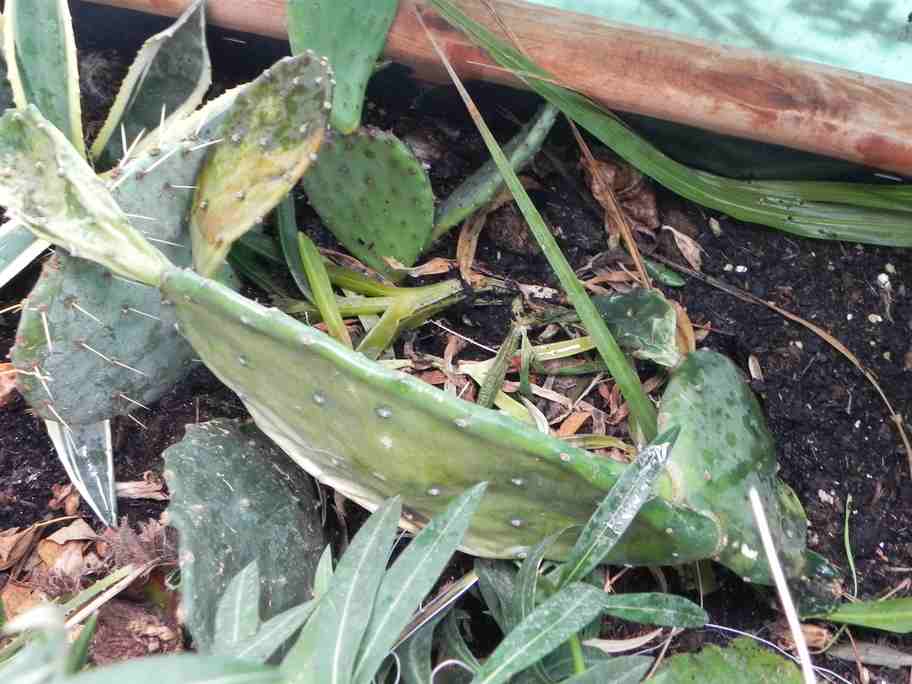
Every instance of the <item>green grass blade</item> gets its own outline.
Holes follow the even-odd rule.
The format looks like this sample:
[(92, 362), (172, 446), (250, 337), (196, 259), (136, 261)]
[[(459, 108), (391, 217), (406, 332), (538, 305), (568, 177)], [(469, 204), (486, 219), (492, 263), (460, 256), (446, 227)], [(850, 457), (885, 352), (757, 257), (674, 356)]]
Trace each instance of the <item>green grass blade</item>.
[(4, 11), (4, 56), (16, 106), (22, 110), (29, 104), (36, 105), (45, 118), (63, 132), (81, 155), (85, 156), (76, 47), (71, 17), (67, 0), (6, 0)]
[(397, 497), (387, 501), (372, 515), (355, 536), (336, 568), (330, 587), (320, 599), (316, 610), (282, 664), (289, 684), (307, 684), (318, 681), (328, 684), (347, 684), (351, 681), (357, 654), (374, 608), (377, 591), (384, 576), (391, 543), (401, 515), (401, 500)]
[(76, 674), (84, 668), (88, 661), (89, 653), (89, 648), (95, 634), (97, 625), (98, 613), (96, 612), (91, 615), (82, 626), (78, 636), (71, 645), (66, 655), (64, 667), (64, 671), (66, 675), (72, 675)]
[[(445, 66), (461, 95), (493, 159), (547, 260), (559, 279), (568, 299), (576, 310), (582, 323), (594, 341), (597, 348), (630, 408), (630, 414), (647, 441), (651, 441), (656, 435), (656, 411), (643, 389), (638, 377), (605, 324), (541, 216), (531, 200), (496, 140), (484, 121), (449, 62), (445, 62)], [(443, 59), (445, 55), (438, 50)]]
[(279, 204), (276, 209), (277, 229), (280, 246), (290, 273), (301, 293), (309, 302), (313, 303), (313, 296), (308, 281), (308, 277), (303, 267), (298, 240), (298, 230), (293, 196), (289, 193)]
[(375, 674), (425, 596), (433, 587), (450, 558), (461, 542), (472, 518), (487, 488), (486, 482), (477, 485), (451, 503), (443, 514), (437, 516), (414, 538), (385, 575), (378, 592), (375, 610), (366, 631), (355, 669), (354, 684), (371, 684)]
[(473, 680), (473, 684), (495, 684), (508, 681), (512, 676), (539, 661), (596, 618), (602, 611), (601, 597), (604, 592), (592, 586), (577, 583), (568, 586), (539, 606), (505, 638), (486, 661)]
[(257, 634), (260, 624), (259, 612), (260, 592), (260, 579), (257, 561), (253, 560), (230, 581), (225, 592), (219, 600), (216, 611), (214, 626), (213, 643), (211, 651), (213, 655), (234, 655), (237, 650)]
[(912, 633), (912, 597), (905, 597), (878, 601), (862, 601), (844, 604), (825, 616), (816, 616), (836, 623), (862, 626), (902, 634)]
[(761, 224), (804, 237), (841, 240), (895, 246), (912, 246), (912, 230), (909, 223), (909, 213), (912, 209), (912, 188), (908, 185), (883, 185), (831, 182), (799, 181), (743, 181), (694, 170), (673, 160), (630, 129), (617, 117), (584, 96), (557, 85), (552, 77), (527, 58), (467, 16), (449, 0), (431, 0), (431, 4), (449, 22), (486, 50), (499, 65), (523, 75), (528, 86), (562, 111), (628, 162), (677, 194), (740, 220)]
[(590, 518), (576, 542), (561, 573), (560, 586), (581, 580), (593, 570), (611, 550), (630, 525), (642, 506), (651, 495), (653, 484), (664, 469), (669, 458), (680, 428), (673, 427), (656, 439), (654, 443), (639, 453), (635, 461), (626, 469)]
[(352, 342), (338, 307), (329, 277), (321, 256), (316, 246), (309, 237), (302, 233), (298, 233), (299, 255), (303, 270), (307, 277), (314, 303), (317, 307), (330, 335), (351, 349)]

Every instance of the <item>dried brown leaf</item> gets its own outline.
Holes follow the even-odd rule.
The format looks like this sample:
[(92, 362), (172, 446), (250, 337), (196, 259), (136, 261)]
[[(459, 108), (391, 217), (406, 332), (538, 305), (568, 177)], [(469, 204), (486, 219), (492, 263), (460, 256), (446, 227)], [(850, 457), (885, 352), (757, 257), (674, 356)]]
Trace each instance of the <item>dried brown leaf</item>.
[(576, 434), (591, 417), (591, 413), (583, 411), (575, 411), (568, 416), (561, 424), (556, 433), (558, 437), (564, 437)]
[(33, 588), (29, 585), (12, 580), (8, 580), (0, 593), (0, 601), (7, 619), (11, 619), (27, 611), (42, 602), (47, 600), (47, 596), (42, 592)]
[(94, 541), (99, 537), (92, 528), (81, 518), (74, 521), (70, 524), (49, 535), (47, 539), (58, 544), (64, 544), (70, 541)]
[(693, 269), (697, 271), (701, 271), (702, 261), (702, 248), (697, 241), (684, 233), (671, 226), (663, 225), (661, 230), (671, 232), (678, 250)]
[(53, 495), (47, 506), (51, 510), (58, 510), (62, 509), (67, 516), (72, 516), (77, 514), (81, 499), (80, 495), (72, 483), (65, 484), (52, 484), (51, 489)]
[(11, 528), (6, 530), (0, 531), (0, 571), (9, 569), (21, 560), (29, 550), (37, 532), (37, 526), (32, 526), (24, 529), (16, 528)]

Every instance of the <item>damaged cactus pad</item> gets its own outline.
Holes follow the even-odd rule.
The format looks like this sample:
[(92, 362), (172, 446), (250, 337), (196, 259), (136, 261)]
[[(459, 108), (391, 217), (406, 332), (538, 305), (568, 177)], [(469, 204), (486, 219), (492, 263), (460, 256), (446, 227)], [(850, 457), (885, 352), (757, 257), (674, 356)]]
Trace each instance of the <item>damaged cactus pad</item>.
[[(403, 526), (416, 529), (442, 510), (451, 498), (480, 480), (491, 483), (466, 537), (464, 549), (479, 556), (522, 557), (542, 538), (568, 526), (583, 524), (625, 467), (542, 434), (499, 413), (453, 398), (406, 374), (386, 370), (279, 311), (264, 308), (192, 272), (172, 270), (164, 278), (163, 293), (176, 304), (181, 330), (208, 366), (241, 397), (260, 427), (309, 473), (370, 509), (395, 493), (403, 497)], [(669, 404), (663, 410), (665, 425), (680, 424), (687, 432), (677, 444), (667, 473), (658, 481), (657, 496), (647, 503), (607, 560), (631, 564), (673, 564), (714, 557), (751, 580), (768, 584), (770, 575), (750, 524), (745, 485), (759, 483), (767, 510), (777, 520), (776, 541), (789, 555), (790, 577), (828, 585), (837, 578), (834, 570), (806, 550), (798, 531), (805, 522), (804, 514), (774, 477), (775, 462), (758, 406), (729, 360), (711, 352), (700, 352), (682, 365), (668, 390)], [(720, 429), (718, 408), (724, 403), (738, 402), (729, 408), (745, 424), (734, 445), (722, 450), (695, 448), (697, 430)], [(693, 403), (678, 398), (700, 374), (718, 395), (714, 401)], [(558, 559), (567, 553), (576, 533), (570, 531), (559, 539), (549, 554)]]

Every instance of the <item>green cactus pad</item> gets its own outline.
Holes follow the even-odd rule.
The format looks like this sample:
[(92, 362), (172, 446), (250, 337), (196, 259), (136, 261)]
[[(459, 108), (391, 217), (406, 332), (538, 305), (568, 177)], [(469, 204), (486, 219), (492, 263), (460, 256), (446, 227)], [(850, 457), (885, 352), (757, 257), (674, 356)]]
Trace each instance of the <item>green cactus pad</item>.
[(399, 0), (293, 0), (288, 0), (288, 32), (293, 54), (299, 54), (309, 49), (327, 58), (334, 68), (338, 82), (333, 97), (332, 126), (346, 135), (359, 128), (367, 82), (373, 72), (386, 40), (387, 34), (396, 13)]
[(206, 41), (205, 1), (194, 0), (177, 20), (168, 28), (145, 41), (120, 86), (115, 100), (101, 129), (91, 147), (91, 155), (95, 160), (104, 157), (108, 163), (117, 160), (122, 154), (122, 135), (131, 143), (141, 131), (156, 131), (164, 115), (164, 126), (168, 127), (194, 110), (202, 100), (211, 83), (211, 66)]
[[(492, 200), (499, 189), (503, 187), (503, 179), (494, 161), (490, 160), (465, 179), (437, 208), (433, 238), (441, 236)], [(502, 148), (514, 170), (518, 171), (535, 156), (541, 147), (561, 110), (553, 105), (545, 104), (532, 121), (530, 121)]]
[(325, 542), (320, 520), (319, 505), (312, 482), (252, 424), (227, 420), (215, 420), (207, 423), (187, 425), (184, 439), (164, 451), (165, 475), (172, 498), (167, 511), (170, 521), (180, 532), (181, 597), (184, 617), (198, 651), (207, 652), (212, 646), (216, 606), (232, 578), (254, 560), (258, 563), (261, 592), (260, 616), (263, 621), (310, 599), (316, 567)]
[(333, 135), (326, 140), (317, 162), (302, 181), (311, 204), (334, 235), (350, 252), (368, 266), (392, 278), (396, 274), (382, 257), (392, 257), (406, 266), (413, 265), (428, 241), (433, 229), (434, 197), (426, 172), (407, 145), (391, 134), (366, 126), (351, 136)]
[(768, 584), (772, 581), (757, 528), (747, 498), (748, 489), (755, 486), (763, 502), (777, 551), (788, 577), (832, 583), (839, 575), (833, 568), (809, 558), (806, 548), (806, 517), (796, 496), (776, 475), (775, 445), (765, 422), (761, 407), (737, 368), (728, 358), (712, 351), (702, 350), (688, 355), (672, 376), (662, 398), (658, 420), (660, 432), (679, 425), (681, 430), (668, 466), (671, 486), (662, 493), (673, 501), (716, 518), (725, 532), (725, 545), (717, 555), (718, 560), (747, 580)]
[[(174, 330), (175, 317), (172, 306), (163, 303), (157, 289), (114, 277), (105, 267), (60, 251), (48, 261), (23, 310), (12, 356), (15, 367), (32, 374), (19, 376), (19, 390), (42, 418), (72, 425), (96, 423), (116, 415), (129, 413), (156, 400), (188, 371), (193, 351)], [(214, 135), (230, 100), (225, 100), (208, 109), (209, 121), (193, 139), (169, 141), (154, 154), (137, 157), (107, 178), (114, 187), (112, 197), (148, 239), (156, 244), (172, 263), (183, 266), (191, 264), (190, 241), (185, 221), (193, 195), (184, 186), (191, 186), (205, 158), (204, 142)]]
[(250, 84), (237, 98), (221, 129), (222, 142), (214, 146), (198, 178), (191, 218), (194, 266), (199, 273), (210, 276), (220, 267), (232, 243), (264, 216), (291, 190), (311, 164), (323, 139), (331, 103), (331, 71), (326, 61), (305, 54), (281, 60)]
[[(393, 495), (402, 495), (405, 509), (402, 525), (414, 530), (442, 511), (452, 498), (481, 480), (491, 484), (463, 544), (470, 553), (487, 556), (521, 557), (544, 537), (570, 525), (585, 523), (623, 466), (544, 435), (497, 412), (452, 397), (406, 374), (386, 370), (314, 329), (274, 309), (267, 309), (189, 271), (173, 270), (166, 276), (162, 292), (176, 304), (181, 330), (203, 360), (243, 400), (260, 427), (309, 473), (370, 509)], [(720, 533), (710, 518), (655, 498), (647, 504), (614, 551), (610, 560), (638, 564), (676, 563), (715, 554)], [(567, 553), (575, 538), (572, 531), (562, 538), (556, 553)]]

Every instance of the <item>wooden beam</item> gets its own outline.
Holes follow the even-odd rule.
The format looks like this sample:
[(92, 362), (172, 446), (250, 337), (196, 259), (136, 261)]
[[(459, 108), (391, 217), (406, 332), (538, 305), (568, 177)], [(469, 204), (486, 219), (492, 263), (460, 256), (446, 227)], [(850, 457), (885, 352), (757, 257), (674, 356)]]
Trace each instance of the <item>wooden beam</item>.
[[(860, 163), (906, 175), (912, 175), (912, 85), (802, 61), (783, 59), (756, 51), (698, 42), (679, 35), (607, 23), (589, 16), (550, 9), (517, 0), (489, 0), (533, 59), (564, 83), (612, 109), (649, 115), (727, 134), (788, 146)], [(389, 36), (385, 56), (412, 67), (420, 77), (443, 82), (447, 78), (413, 15), (417, 6), (463, 77), (519, 85), (479, 50), (419, 0), (400, 0), (400, 9)], [(279, 38), (286, 37), (285, 0), (209, 0), (209, 22), (227, 28)], [(185, 8), (190, 0), (88, 0), (102, 4), (174, 16)], [(493, 30), (498, 30), (482, 0), (456, 0), (463, 10)]]

